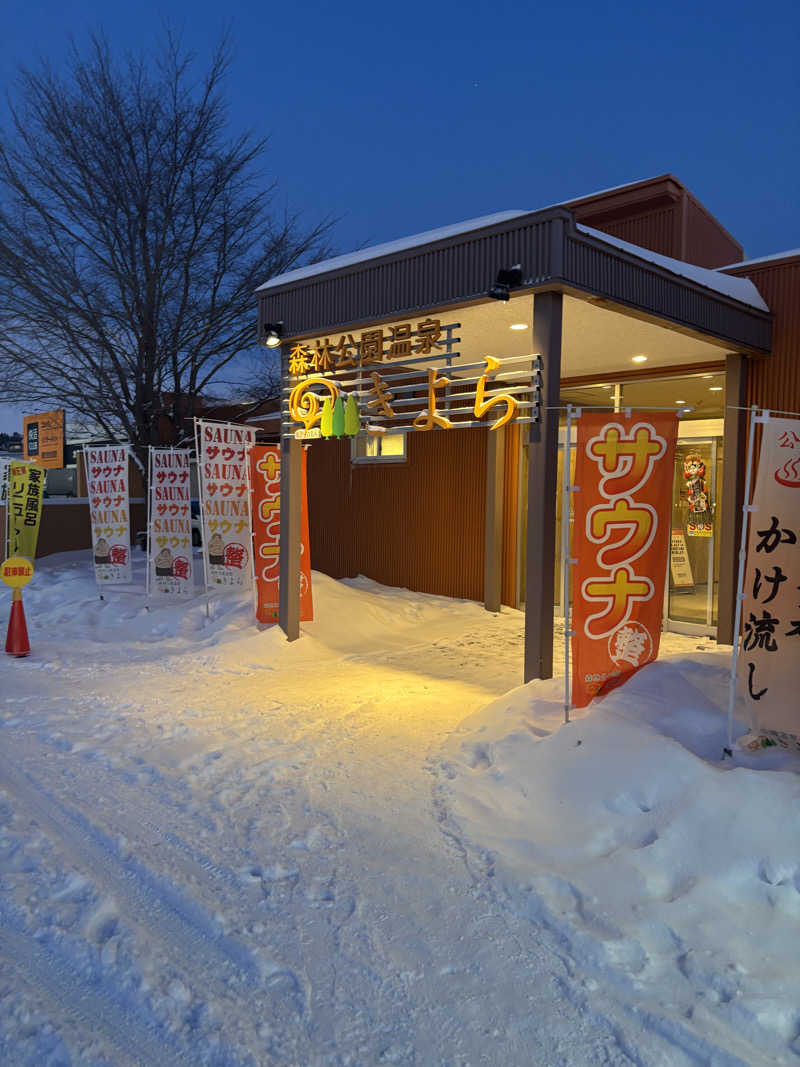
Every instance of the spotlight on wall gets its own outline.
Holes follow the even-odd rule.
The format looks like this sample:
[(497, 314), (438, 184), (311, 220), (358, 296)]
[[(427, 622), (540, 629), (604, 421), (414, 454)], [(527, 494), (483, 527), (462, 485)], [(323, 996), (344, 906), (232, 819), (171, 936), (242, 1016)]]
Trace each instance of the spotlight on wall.
[(510, 289), (521, 286), (522, 282), (522, 274), (521, 265), (517, 264), (509, 269), (499, 269), (495, 284), (488, 292), (488, 297), (499, 300), (508, 301), (510, 297)]
[(270, 348), (274, 348), (280, 345), (283, 332), (283, 321), (275, 324), (264, 324), (263, 331), (263, 340), (265, 345)]

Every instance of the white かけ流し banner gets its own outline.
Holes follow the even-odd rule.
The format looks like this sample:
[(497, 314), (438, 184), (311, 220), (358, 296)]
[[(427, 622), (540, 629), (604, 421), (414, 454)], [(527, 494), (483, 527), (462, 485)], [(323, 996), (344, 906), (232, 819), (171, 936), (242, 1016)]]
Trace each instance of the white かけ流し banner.
[(130, 540), (129, 481), (129, 463), (130, 447), (126, 445), (87, 447), (84, 452), (89, 500), (93, 555), (96, 579), (99, 585), (129, 583), (132, 579)]
[(800, 549), (800, 420), (770, 418), (764, 425), (750, 525), (744, 587), (742, 642), (737, 668), (739, 690), (743, 694), (752, 730), (800, 736)]
[(192, 560), (191, 501), (190, 449), (150, 448), (148, 547), (148, 593), (154, 591), (158, 594), (173, 597), (191, 594), (194, 590)]
[(252, 550), (247, 469), (247, 452), (255, 439), (255, 429), (241, 425), (195, 419), (203, 531), (204, 570), (207, 589), (222, 591), (226, 589), (248, 589), (251, 585)]

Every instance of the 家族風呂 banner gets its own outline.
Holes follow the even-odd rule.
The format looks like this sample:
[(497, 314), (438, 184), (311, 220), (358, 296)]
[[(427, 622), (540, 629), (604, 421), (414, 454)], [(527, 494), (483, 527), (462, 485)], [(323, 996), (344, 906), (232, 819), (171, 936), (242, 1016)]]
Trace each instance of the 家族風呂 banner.
[(759, 732), (789, 735), (796, 743), (800, 735), (800, 540), (800, 419), (769, 418), (764, 424), (759, 462), (751, 516), (744, 587), (742, 642), (737, 666), (738, 686), (744, 697), (751, 728)]
[(32, 563), (35, 558), (41, 519), (46, 471), (42, 467), (26, 463), (12, 462), (8, 468), (8, 500), (9, 508), (7, 552), (9, 557), (17, 556), (29, 559)]
[(586, 412), (579, 417), (575, 474), (575, 504), (572, 555), (575, 559), (572, 627), (572, 702), (575, 707), (585, 707), (594, 697), (615, 687), (658, 654), (669, 543), (674, 456), (677, 433), (677, 414), (660, 412), (614, 413)]
[[(280, 521), (280, 473), (281, 455), (279, 446), (252, 446), (249, 457), (253, 523), (255, 571), (257, 593), (256, 616), (260, 623), (274, 623), (278, 621), (279, 603)], [(307, 454), (304, 448), (302, 455), (300, 603), (299, 621), (313, 621), (313, 611), (310, 564), (307, 492)]]

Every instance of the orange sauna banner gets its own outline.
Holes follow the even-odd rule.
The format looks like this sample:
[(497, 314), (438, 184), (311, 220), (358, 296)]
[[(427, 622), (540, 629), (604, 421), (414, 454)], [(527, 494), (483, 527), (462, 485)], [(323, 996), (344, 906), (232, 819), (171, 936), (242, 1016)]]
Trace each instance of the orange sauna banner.
[(670, 534), (671, 501), (678, 415), (660, 412), (609, 413), (585, 412), (579, 417), (573, 498), (575, 502), (572, 554), (575, 558), (572, 628), (572, 704), (584, 708), (594, 697), (613, 689), (658, 655)]
[[(257, 620), (262, 623), (277, 623), (279, 612), (280, 473), (281, 458), (279, 446), (255, 446), (250, 447), (249, 454), (254, 562), (257, 595), (256, 610)], [(302, 458), (301, 546), (300, 581), (300, 622), (313, 621), (313, 612), (309, 543), (309, 529), (307, 495), (307, 455), (304, 448)]]

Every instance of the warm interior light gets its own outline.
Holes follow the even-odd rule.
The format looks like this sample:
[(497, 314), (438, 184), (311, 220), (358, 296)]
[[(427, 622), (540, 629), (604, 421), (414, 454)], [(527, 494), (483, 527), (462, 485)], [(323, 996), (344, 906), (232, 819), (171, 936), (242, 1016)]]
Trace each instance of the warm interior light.
[(686, 401), (684, 400), (676, 400), (675, 403), (681, 405), (686, 403)]
[(704, 379), (708, 379), (713, 378), (713, 374), (707, 374), (702, 376)]
[(526, 323), (515, 323), (510, 325), (509, 329), (514, 330), (525, 330), (529, 328)]
[(645, 355), (637, 355), (632, 357), (632, 361), (636, 363), (643, 363), (649, 358)]
[(713, 386), (708, 388), (711, 391), (722, 391), (723, 387), (719, 386)]

